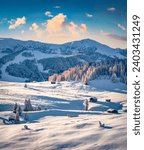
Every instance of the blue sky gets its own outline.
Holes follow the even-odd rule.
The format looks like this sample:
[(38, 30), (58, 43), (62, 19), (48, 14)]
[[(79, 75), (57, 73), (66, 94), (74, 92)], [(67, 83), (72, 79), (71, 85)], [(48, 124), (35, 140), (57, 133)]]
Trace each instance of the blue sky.
[(25, 40), (33, 40), (45, 42), (50, 43), (64, 43), (70, 41), (78, 40), (86, 38), (90, 38), (100, 42), (108, 45), (111, 47), (115, 47), (126, 48), (127, 22), (127, 0), (0, 0), (0, 37), (8, 37), (20, 39)]

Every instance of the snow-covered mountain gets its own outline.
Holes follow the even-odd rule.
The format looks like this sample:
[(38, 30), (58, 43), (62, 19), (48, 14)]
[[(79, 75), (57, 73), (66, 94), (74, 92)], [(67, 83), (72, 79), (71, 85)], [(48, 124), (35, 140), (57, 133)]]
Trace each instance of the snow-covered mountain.
[(80, 41), (76, 41), (63, 44), (48, 44), (39, 42), (31, 41), (24, 41), (6, 38), (0, 38), (0, 80), (3, 81), (31, 81), (35, 80), (36, 81), (40, 81), (47, 80), (48, 76), (53, 74), (56, 73), (61, 73), (66, 70), (67, 70), (72, 67), (83, 64), (88, 63), (102, 61), (100, 60), (126, 59), (126, 50), (122, 49), (114, 49), (93, 40), (89, 39), (85, 39)]

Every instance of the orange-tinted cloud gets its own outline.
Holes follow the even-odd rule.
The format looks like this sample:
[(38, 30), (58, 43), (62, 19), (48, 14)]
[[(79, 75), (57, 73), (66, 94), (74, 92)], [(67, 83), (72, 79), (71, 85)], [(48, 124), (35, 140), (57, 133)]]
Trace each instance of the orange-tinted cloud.
[(30, 26), (32, 27), (29, 27), (30, 32), (31, 31), (34, 31), (38, 37), (41, 37), (43, 34), (43, 30), (39, 28), (40, 27), (36, 24), (38, 23), (34, 23)]
[(81, 24), (79, 28), (81, 32), (85, 33), (87, 31), (87, 27), (86, 24)]
[(114, 34), (107, 32), (101, 31), (100, 34), (111, 38), (117, 40), (123, 41), (127, 41), (127, 37), (126, 36), (122, 36), (115, 34)]
[(61, 13), (51, 19), (48, 20), (46, 24), (46, 31), (49, 33), (57, 32), (62, 30), (63, 28), (63, 26), (65, 21), (66, 15), (63, 15), (63, 13)]
[(78, 29), (78, 25), (73, 22), (71, 22), (67, 24), (68, 31), (70, 32), (73, 37), (78, 37), (79, 35)]
[[(76, 37), (75, 38), (79, 36), (80, 33), (85, 33), (87, 31), (87, 27), (86, 24), (77, 25), (77, 24), (72, 21), (69, 23), (66, 22), (66, 15), (65, 15), (62, 13), (61, 13), (57, 15), (51, 19), (49, 19), (45, 25), (46, 29), (46, 31), (47, 31), (49, 35), (50, 33), (52, 37), (52, 35), (52, 34), (61, 35), (59, 34), (64, 35), (64, 34), (74, 37), (72, 38)], [(55, 35), (53, 36), (54, 38), (55, 36)]]
[(10, 25), (9, 24), (9, 29), (15, 29), (19, 26), (26, 23), (26, 19), (24, 15), (22, 18), (18, 18), (15, 20), (13, 20), (9, 21)]
[(85, 33), (87, 31), (87, 27), (86, 24), (82, 24), (79, 26), (73, 22), (71, 22), (67, 24), (67, 27), (69, 31), (72, 35), (74, 37), (78, 37), (80, 33), (80, 32)]
[(67, 16), (62, 13), (61, 13), (57, 15), (43, 23), (39, 26), (37, 23), (33, 23), (29, 28), (29, 30), (34, 32), (37, 36), (36, 38), (39, 38), (44, 41), (52, 42), (54, 41), (58, 43), (64, 43), (64, 41), (70, 41), (82, 38), (84, 36), (87, 34), (87, 28), (86, 24), (83, 23), (79, 25), (72, 21), (71, 22), (67, 22), (66, 17)]
[(77, 25), (73, 22), (69, 22), (71, 23), (67, 24), (68, 29), (71, 33), (72, 32), (75, 30), (77, 30), (78, 26), (79, 25)]

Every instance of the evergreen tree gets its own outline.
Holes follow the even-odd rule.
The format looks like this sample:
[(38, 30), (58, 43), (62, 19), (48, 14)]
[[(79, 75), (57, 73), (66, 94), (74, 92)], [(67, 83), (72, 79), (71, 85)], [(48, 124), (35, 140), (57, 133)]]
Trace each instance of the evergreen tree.
[(18, 122), (20, 121), (19, 113), (17, 112), (15, 117), (15, 121)]
[(26, 98), (25, 102), (24, 111), (33, 111), (34, 110), (31, 104), (31, 103), (30, 99), (27, 100)]
[(116, 83), (117, 82), (117, 78), (116, 73), (113, 73), (111, 78), (112, 82)]
[(21, 106), (18, 106), (17, 111), (20, 116), (22, 113), (22, 111)]
[(16, 102), (13, 109), (13, 113), (16, 113), (17, 112), (18, 104)]

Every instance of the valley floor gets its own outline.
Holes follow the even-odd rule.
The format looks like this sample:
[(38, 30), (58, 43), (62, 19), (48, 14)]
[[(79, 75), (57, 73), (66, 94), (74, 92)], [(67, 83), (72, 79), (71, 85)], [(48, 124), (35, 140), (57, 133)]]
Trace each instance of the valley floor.
[[(29, 118), (28, 122), (23, 121), (23, 117), (21, 117), (21, 124), (5, 125), (1, 122), (0, 125), (0, 132), (1, 136), (0, 141), (0, 149), (5, 150), (13, 149), (14, 150), (26, 150), (24, 149), (33, 150), (103, 150), (126, 150), (127, 144), (127, 127), (126, 120), (127, 122), (126, 103), (127, 96), (126, 91), (126, 86), (121, 83), (112, 83), (108, 80), (91, 81), (89, 85), (83, 85), (82, 83), (74, 82), (62, 82), (55, 84), (51, 84), (50, 82), (32, 83), (27, 83), (27, 88), (24, 87), (25, 83), (0, 82), (0, 117), (6, 117), (12, 114), (12, 108), (15, 102), (23, 106), (25, 98), (30, 98), (33, 106), (36, 107), (40, 106), (43, 110), (39, 111), (28, 112)], [(85, 111), (83, 103), (85, 99), (89, 98), (94, 96), (98, 98), (98, 103), (90, 103), (89, 107), (89, 111)], [(120, 112), (117, 114), (108, 114), (106, 110), (110, 108), (116, 109)], [(99, 120), (100, 121), (105, 124), (104, 128), (99, 126)], [(104, 101), (107, 99), (111, 99), (111, 103)], [(28, 125), (28, 129), (24, 129), (24, 125)]]

